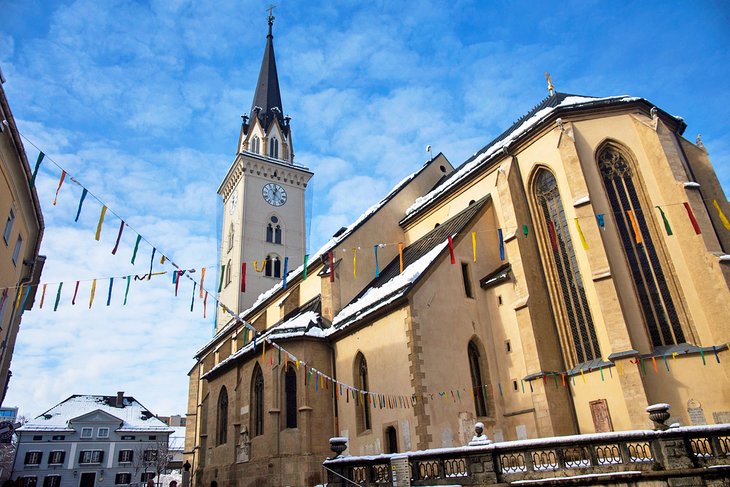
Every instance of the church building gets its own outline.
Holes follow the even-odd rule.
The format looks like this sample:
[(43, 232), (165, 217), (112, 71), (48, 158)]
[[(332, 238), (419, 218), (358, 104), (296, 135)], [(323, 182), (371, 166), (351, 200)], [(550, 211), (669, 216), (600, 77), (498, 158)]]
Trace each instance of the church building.
[(553, 91), (503, 133), (455, 168), (442, 153), (434, 156), (312, 255), (304, 256), (304, 189), (313, 173), (294, 163), (289, 118), (283, 117), (273, 49), (270, 16), (266, 48), (250, 118), (244, 117), (237, 155), (219, 190), (226, 206), (221, 264), (226, 268), (215, 336), (197, 352), (190, 374), (186, 450), (196, 486), (310, 486), (323, 482), (321, 462), (330, 455), (329, 437), (347, 437), (349, 455), (361, 455), (466, 445), (478, 420), (492, 440), (499, 441), (572, 434), (650, 428), (645, 407), (658, 402), (671, 404), (671, 424), (730, 423), (730, 221), (730, 207), (703, 146), (683, 138), (686, 123), (643, 98), (578, 96)]

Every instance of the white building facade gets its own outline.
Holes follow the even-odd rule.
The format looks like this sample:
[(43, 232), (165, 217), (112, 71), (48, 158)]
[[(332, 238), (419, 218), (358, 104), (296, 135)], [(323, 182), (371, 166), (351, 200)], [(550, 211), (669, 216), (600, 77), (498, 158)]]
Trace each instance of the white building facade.
[(99, 487), (119, 485), (142, 485), (149, 479), (155, 476), (159, 466), (165, 462), (161, 458), (168, 455), (167, 446), (173, 429), (157, 418), (134, 398), (119, 393), (115, 396), (87, 395), (74, 395), (17, 429), (18, 443), (12, 479), (21, 479), (23, 485), (29, 487), (41, 486), (46, 487)]

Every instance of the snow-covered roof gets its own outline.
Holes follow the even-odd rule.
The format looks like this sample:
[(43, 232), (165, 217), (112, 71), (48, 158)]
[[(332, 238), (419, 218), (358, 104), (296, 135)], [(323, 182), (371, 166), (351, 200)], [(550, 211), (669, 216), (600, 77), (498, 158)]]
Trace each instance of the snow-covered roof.
[(254, 350), (255, 346), (260, 349), (264, 340), (276, 340), (305, 337), (316, 338), (325, 338), (327, 325), (321, 315), (321, 300), (318, 295), (316, 298), (308, 302), (257, 337), (256, 343), (252, 340), (236, 352), (227, 357), (201, 376), (201, 378), (210, 378), (241, 357)]
[(73, 395), (57, 405), (20, 427), (18, 431), (74, 431), (70, 423), (77, 418), (96, 411), (101, 411), (120, 420), (120, 427), (115, 431), (123, 432), (152, 431), (162, 433), (170, 433), (174, 430), (157, 418), (134, 398), (127, 396), (123, 397), (122, 407), (115, 407), (117, 396), (87, 395)]
[[(370, 218), (437, 158), (428, 161), (420, 168), (400, 181), (379, 201), (366, 210), (351, 224), (327, 242), (308, 259), (308, 268), (318, 262), (321, 258), (349, 236)], [(283, 290), (283, 280), (258, 296), (254, 303), (247, 309), (239, 313), (239, 318), (244, 319), (256, 310), (273, 296)], [(236, 326), (238, 322), (232, 321), (220, 330), (212, 339), (196, 352), (195, 356), (198, 357), (222, 336)], [(288, 282), (300, 277), (305, 269), (303, 263), (287, 275)]]
[(439, 196), (443, 194), (480, 168), (489, 161), (503, 149), (507, 148), (515, 141), (545, 120), (559, 109), (587, 107), (592, 105), (605, 104), (626, 103), (643, 99), (624, 95), (600, 98), (570, 95), (558, 93), (544, 101), (497, 138), (482, 149), (453, 172), (431, 191), (425, 195), (418, 198), (406, 211), (405, 221)]

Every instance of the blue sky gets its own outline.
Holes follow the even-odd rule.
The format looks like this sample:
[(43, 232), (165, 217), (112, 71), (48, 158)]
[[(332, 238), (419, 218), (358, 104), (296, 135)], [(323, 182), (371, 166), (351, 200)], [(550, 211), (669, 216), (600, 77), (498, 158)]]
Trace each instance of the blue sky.
[[(274, 34), (284, 111), (291, 115), (296, 161), (313, 169), (311, 251), (356, 217), (427, 158), (424, 148), (427, 143), (457, 166), (547, 95), (543, 72), (550, 71), (558, 91), (591, 96), (628, 94), (645, 98), (689, 123), (685, 136), (692, 141), (700, 132), (724, 187), (730, 189), (730, 28), (730, 8), (726, 2), (454, 2), (280, 2), (275, 10)], [(4, 86), (20, 130), (151, 242), (183, 267), (215, 266), (219, 235), (217, 187), (233, 159), (242, 115), (250, 107), (265, 40), (267, 3), (218, 1), (100, 2), (0, 1), (0, 65), (7, 80)], [(116, 296), (111, 306), (70, 305), (70, 292), (54, 314), (48, 305), (25, 314), (12, 365), (13, 376), (6, 404), (18, 404), (25, 415), (35, 415), (73, 393), (112, 394), (123, 389), (160, 415), (186, 412), (187, 377), (194, 352), (211, 337), (212, 319), (203, 320), (198, 301), (190, 314), (190, 282), (184, 282), (176, 299), (168, 277), (133, 285), (126, 308)], [(60, 172), (47, 163), (39, 176), (38, 188), (47, 225), (42, 250), (49, 257), (42, 281), (65, 281), (72, 290), (74, 280), (146, 272), (151, 248), (142, 246), (136, 267), (128, 262), (135, 235), (126, 231), (117, 256), (110, 255), (119, 221), (108, 217), (100, 243), (93, 239), (100, 204), (86, 203), (79, 223), (72, 223), (80, 191), (66, 183), (55, 206), (51, 205)], [(78, 295), (88, 303), (88, 282), (83, 282)], [(37, 150), (26, 144), (29, 159), (35, 160)], [(106, 283), (96, 292), (106, 296)]]

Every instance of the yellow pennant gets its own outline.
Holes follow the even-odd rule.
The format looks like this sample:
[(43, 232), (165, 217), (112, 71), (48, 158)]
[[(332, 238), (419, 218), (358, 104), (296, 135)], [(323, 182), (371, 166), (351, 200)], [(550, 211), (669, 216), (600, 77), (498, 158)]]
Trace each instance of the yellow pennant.
[(580, 372), (584, 385), (586, 382), (586, 381), (583, 369), (581, 367)]
[(587, 250), (589, 247), (583, 233), (579, 224), (579, 222), (578, 218), (574, 218), (575, 224), (580, 240), (582, 244), (583, 248)]
[(200, 290), (199, 295), (200, 298), (203, 298), (204, 285), (204, 281), (205, 277), (206, 269), (204, 266), (201, 270)]
[(723, 224), (725, 228), (725, 229), (730, 230), (730, 222), (726, 216), (721, 209), (716, 199), (713, 199), (713, 205), (714, 205)]
[(631, 222), (632, 227), (635, 235), (636, 244), (638, 245), (642, 243), (642, 239), (641, 235), (636, 218), (633, 211), (631, 210), (627, 210), (627, 213)]
[(16, 298), (15, 308), (17, 309), (20, 304), (20, 302), (24, 285), (25, 284), (21, 284), (18, 290), (17, 299)]
[(164, 264), (166, 260), (166, 256), (165, 255), (161, 255), (160, 260), (161, 261), (159, 261), (162, 266)]
[(353, 277), (356, 278), (357, 276), (357, 248), (353, 248)]
[(297, 371), (298, 370), (299, 370), (300, 361), (297, 359), (295, 363)]
[(107, 209), (106, 205), (104, 205), (101, 210), (100, 217), (98, 222), (95, 236), (95, 240), (99, 241), (100, 240), (100, 236), (103, 223)]
[(262, 349), (262, 365), (265, 361), (266, 345), (266, 338), (262, 339), (263, 344)]
[(93, 279), (91, 288), (89, 304), (89, 308), (91, 308), (94, 300), (96, 285), (96, 279)]
[(400, 242), (398, 244), (399, 257), (400, 269), (400, 273), (404, 272), (403, 271), (403, 244), (404, 243)]
[(473, 261), (476, 262), (477, 260), (477, 244), (476, 233), (474, 230), (471, 235), (472, 237), (473, 257)]

